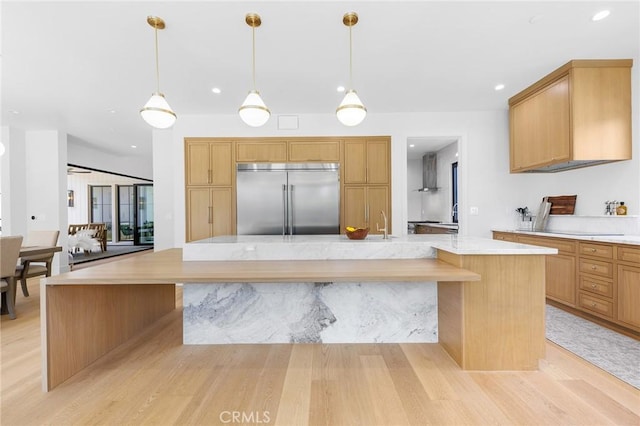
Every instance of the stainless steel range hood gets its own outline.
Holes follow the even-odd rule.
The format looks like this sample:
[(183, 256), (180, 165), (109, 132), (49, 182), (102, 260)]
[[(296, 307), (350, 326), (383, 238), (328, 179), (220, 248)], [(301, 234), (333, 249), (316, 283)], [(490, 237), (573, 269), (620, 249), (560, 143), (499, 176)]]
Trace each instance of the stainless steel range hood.
[(418, 189), (419, 192), (430, 192), (438, 190), (437, 183), (437, 152), (428, 152), (423, 157), (423, 167), (422, 174), (423, 184), (422, 188)]

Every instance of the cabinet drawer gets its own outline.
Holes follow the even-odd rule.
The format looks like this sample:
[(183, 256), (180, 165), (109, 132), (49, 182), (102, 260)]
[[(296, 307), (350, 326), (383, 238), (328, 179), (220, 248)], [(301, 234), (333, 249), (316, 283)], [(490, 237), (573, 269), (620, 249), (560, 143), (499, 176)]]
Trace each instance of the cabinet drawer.
[(581, 257), (579, 260), (579, 271), (582, 273), (586, 273), (609, 278), (613, 278), (613, 264), (610, 262), (606, 262), (595, 260), (587, 259)]
[(576, 243), (572, 241), (558, 239), (552, 238), (544, 238), (534, 237), (519, 235), (517, 241), (521, 243), (526, 244), (541, 246), (552, 248), (556, 248), (559, 252), (570, 253), (575, 253), (576, 249)]
[(515, 234), (506, 233), (494, 232), (493, 235), (493, 239), (496, 240), (515, 242), (517, 238)]
[(611, 245), (593, 243), (589, 243), (579, 242), (579, 252), (580, 254), (609, 259), (613, 259), (613, 246)]
[(640, 248), (629, 247), (625, 246), (617, 246), (617, 259), (621, 261), (636, 263), (640, 264)]
[(582, 290), (597, 294), (603, 296), (609, 297), (613, 297), (613, 286), (611, 282), (593, 279), (593, 278), (582, 275), (580, 277), (579, 288)]
[(579, 296), (579, 305), (580, 307), (589, 311), (594, 312), (607, 317), (613, 318), (613, 303), (590, 295), (580, 291)]

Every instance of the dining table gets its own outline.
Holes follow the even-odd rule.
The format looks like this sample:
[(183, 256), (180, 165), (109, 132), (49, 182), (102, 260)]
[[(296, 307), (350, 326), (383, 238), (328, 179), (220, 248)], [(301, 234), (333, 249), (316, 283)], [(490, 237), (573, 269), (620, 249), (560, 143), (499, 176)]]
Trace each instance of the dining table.
[[(63, 247), (59, 246), (21, 246), (19, 254), (19, 258), (29, 257), (36, 256), (45, 256), (52, 253), (61, 252)], [(5, 299), (7, 294), (6, 292), (2, 294), (1, 301), (0, 314), (5, 315), (3, 314), (8, 314), (7, 304)], [(13, 293), (15, 298), (17, 291), (17, 281), (20, 279), (17, 277), (13, 284)]]

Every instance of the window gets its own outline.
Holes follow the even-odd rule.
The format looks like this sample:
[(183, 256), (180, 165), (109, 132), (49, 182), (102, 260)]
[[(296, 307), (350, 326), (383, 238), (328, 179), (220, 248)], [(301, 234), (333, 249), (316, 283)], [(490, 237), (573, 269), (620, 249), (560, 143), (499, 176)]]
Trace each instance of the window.
[(112, 236), (111, 232), (112, 228), (112, 190), (111, 186), (90, 186), (91, 201), (90, 222), (93, 223), (105, 223), (107, 230), (107, 241), (111, 240)]
[(458, 162), (452, 163), (452, 219), (453, 223), (458, 223)]
[(130, 185), (128, 186), (117, 186), (118, 190), (118, 241), (133, 241), (134, 237), (135, 217), (134, 207), (135, 209), (134, 194), (134, 187)]

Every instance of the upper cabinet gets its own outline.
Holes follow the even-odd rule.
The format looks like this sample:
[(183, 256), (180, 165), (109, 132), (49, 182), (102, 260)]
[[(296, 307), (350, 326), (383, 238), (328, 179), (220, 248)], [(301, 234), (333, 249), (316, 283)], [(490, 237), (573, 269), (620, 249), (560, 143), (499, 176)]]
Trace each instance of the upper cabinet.
[(233, 157), (232, 142), (211, 142), (204, 140), (190, 140), (185, 144), (186, 150), (186, 184), (189, 186), (231, 186), (233, 178)]
[(280, 163), (287, 162), (287, 141), (254, 141), (242, 141), (237, 143), (237, 152), (236, 157), (238, 162), (269, 162)]
[(381, 138), (353, 139), (345, 141), (344, 148), (344, 184), (388, 184), (390, 181), (390, 139), (386, 137)]
[(305, 139), (306, 140), (295, 140), (289, 142), (289, 162), (314, 162), (318, 161), (331, 162), (340, 162), (340, 141), (338, 140), (321, 141)]
[(615, 161), (631, 159), (631, 72), (632, 60), (574, 60), (561, 67), (526, 89), (509, 99), (510, 113), (510, 172), (553, 172)]

